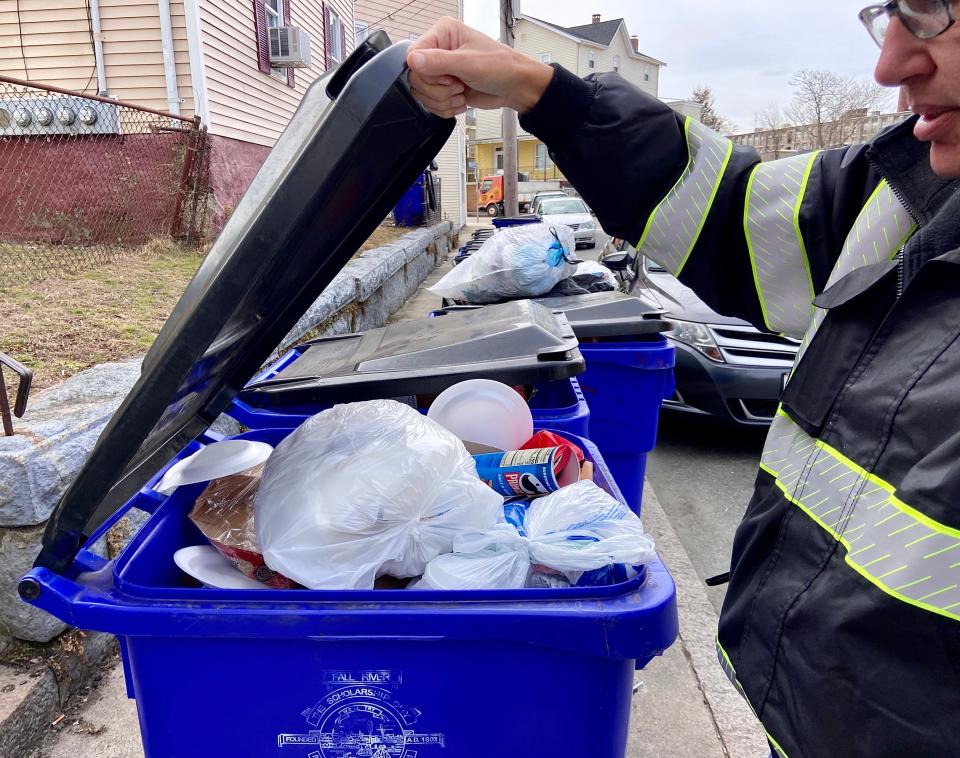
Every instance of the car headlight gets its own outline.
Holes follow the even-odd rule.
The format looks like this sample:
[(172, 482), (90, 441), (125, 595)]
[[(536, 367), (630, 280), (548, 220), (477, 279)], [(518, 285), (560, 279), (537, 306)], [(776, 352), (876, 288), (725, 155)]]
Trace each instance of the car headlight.
[(711, 360), (720, 363), (726, 362), (721, 352), (709, 329), (703, 324), (679, 320), (669, 319), (672, 328), (665, 333), (666, 336), (693, 348)]
[(586, 221), (579, 226), (580, 230), (587, 231), (591, 231), (595, 229), (595, 224), (591, 221)]

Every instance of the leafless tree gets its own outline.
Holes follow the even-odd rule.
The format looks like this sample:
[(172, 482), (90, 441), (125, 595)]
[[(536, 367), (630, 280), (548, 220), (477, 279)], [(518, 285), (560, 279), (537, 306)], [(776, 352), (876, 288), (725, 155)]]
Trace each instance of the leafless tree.
[(733, 130), (735, 126), (732, 122), (720, 116), (715, 109), (715, 102), (712, 88), (706, 85), (701, 85), (696, 87), (691, 97), (692, 101), (701, 105), (701, 115), (699, 120), (706, 126), (722, 134), (726, 134)]
[(799, 133), (806, 137), (811, 149), (821, 149), (838, 147), (855, 141), (859, 128), (870, 112), (882, 108), (889, 98), (888, 93), (871, 81), (842, 76), (830, 71), (805, 69), (795, 73), (790, 83), (795, 89), (793, 100), (785, 111), (786, 119), (796, 125)]
[(765, 160), (780, 158), (785, 150), (793, 148), (792, 129), (787, 122), (779, 103), (772, 103), (756, 114), (755, 120), (757, 128), (763, 132), (765, 141), (763, 148), (759, 150), (761, 157)]

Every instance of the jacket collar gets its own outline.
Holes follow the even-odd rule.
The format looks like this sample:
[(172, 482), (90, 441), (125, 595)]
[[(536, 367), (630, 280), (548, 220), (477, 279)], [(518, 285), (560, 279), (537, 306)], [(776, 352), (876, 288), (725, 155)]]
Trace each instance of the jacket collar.
[(919, 230), (905, 247), (903, 259), (903, 282), (908, 285), (927, 261), (942, 256), (960, 248), (960, 179), (942, 179), (932, 172), (929, 160), (929, 145), (918, 141), (912, 134), (917, 117), (913, 117), (881, 133), (868, 147), (867, 157), (885, 178), (919, 224)]
[(882, 132), (872, 141), (867, 150), (867, 158), (875, 165), (921, 226), (928, 225), (960, 189), (960, 180), (939, 178), (931, 169), (929, 158), (929, 144), (921, 142), (913, 136), (913, 129), (919, 117), (914, 116)]

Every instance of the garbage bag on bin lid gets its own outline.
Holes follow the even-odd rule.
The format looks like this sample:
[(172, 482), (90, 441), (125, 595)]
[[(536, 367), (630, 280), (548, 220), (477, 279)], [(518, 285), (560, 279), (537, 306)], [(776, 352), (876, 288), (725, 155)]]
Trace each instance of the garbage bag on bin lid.
[(478, 479), (474, 462), (462, 443), (453, 434), (408, 406), (385, 399), (336, 406), (313, 417), (277, 446), (266, 467), (255, 502), (255, 521), (258, 540), (268, 567), (312, 589), (371, 589), (377, 576), (413, 577), (421, 575), (430, 559), (451, 551), (455, 535), (464, 531), (482, 531), (492, 527), (501, 515), (503, 498)]
[(540, 296), (550, 292), (558, 282), (574, 274), (577, 262), (574, 257), (575, 243), (573, 232), (568, 226), (537, 223), (509, 228), (490, 237), (477, 252), (447, 274), (428, 290), (440, 296), (477, 304), (487, 304), (509, 299)]

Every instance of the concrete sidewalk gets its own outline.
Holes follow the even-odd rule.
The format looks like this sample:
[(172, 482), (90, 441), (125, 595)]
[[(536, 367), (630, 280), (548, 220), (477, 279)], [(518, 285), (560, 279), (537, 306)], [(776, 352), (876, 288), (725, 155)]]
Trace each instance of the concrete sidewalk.
[[(715, 658), (714, 641), (717, 618), (704, 587), (649, 484), (644, 492), (643, 519), (647, 530), (655, 537), (660, 555), (676, 581), (681, 633), (673, 647), (636, 674), (627, 754), (632, 758), (765, 758), (769, 753), (763, 733), (748, 707), (725, 678)], [(52, 730), (42, 748), (30, 758), (142, 758), (135, 704), (126, 698), (123, 674), (116, 660), (95, 689)], [(449, 260), (439, 266), (410, 301), (390, 320), (419, 319), (440, 305), (439, 299), (425, 290), (451, 268)], [(475, 225), (464, 231), (468, 237)]]

